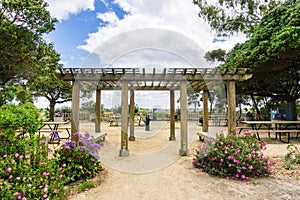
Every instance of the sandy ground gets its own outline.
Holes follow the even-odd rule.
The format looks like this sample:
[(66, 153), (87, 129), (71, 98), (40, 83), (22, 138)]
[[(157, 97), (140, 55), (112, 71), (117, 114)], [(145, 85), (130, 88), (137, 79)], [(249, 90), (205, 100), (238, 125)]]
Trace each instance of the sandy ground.
[[(195, 123), (189, 123), (189, 152), (188, 156), (182, 157), (178, 156), (180, 145), (179, 124), (176, 124), (176, 141), (169, 141), (169, 122), (151, 122), (150, 127), (150, 131), (145, 131), (144, 127), (135, 126), (135, 141), (129, 141), (130, 157), (118, 157), (120, 146), (120, 135), (121, 131), (120, 127), (109, 127), (107, 123), (102, 124), (102, 131), (108, 134), (103, 147), (100, 152), (101, 160), (105, 168), (104, 182), (99, 186), (72, 196), (68, 199), (81, 200), (116, 200), (120, 199), (125, 200), (146, 199), (160, 200), (171, 199), (176, 200), (187, 199), (191, 200), (196, 199), (269, 199), (300, 199), (300, 178), (299, 174), (292, 178), (283, 176), (272, 176), (268, 178), (259, 178), (253, 179), (249, 182), (244, 182), (210, 176), (196, 169), (191, 165), (193, 154), (193, 149), (201, 143), (195, 134), (199, 128)], [(266, 154), (273, 158), (279, 158), (285, 155), (287, 144), (271, 140), (272, 144), (268, 144)], [(81, 123), (80, 128), (81, 132), (94, 132), (94, 125), (90, 123)], [(218, 128), (211, 128), (210, 131), (220, 132), (224, 127)], [(293, 140), (300, 150), (300, 143), (298, 138), (298, 141)]]

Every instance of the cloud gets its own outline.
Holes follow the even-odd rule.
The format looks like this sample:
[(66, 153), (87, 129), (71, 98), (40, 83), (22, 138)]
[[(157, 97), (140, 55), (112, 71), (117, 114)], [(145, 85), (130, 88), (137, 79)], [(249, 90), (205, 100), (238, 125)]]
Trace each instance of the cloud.
[(45, 0), (49, 5), (48, 9), (53, 17), (57, 18), (59, 20), (66, 20), (72, 14), (76, 14), (82, 11), (87, 10), (94, 10), (94, 0)]
[[(205, 52), (219, 48), (230, 50), (236, 43), (245, 39), (241, 36), (228, 38), (222, 42), (213, 42), (216, 36), (204, 20), (198, 17), (198, 7), (190, 1), (176, 0), (171, 1), (151, 0), (114, 0), (114, 4), (119, 6), (122, 10), (128, 13), (121, 19), (117, 17), (116, 11), (111, 9), (107, 0), (102, 0), (108, 7), (108, 12), (96, 15), (103, 21), (97, 32), (89, 34), (84, 44), (77, 47), (91, 53), (100, 55), (102, 64), (107, 64), (111, 62), (107, 56), (116, 55), (123, 56), (125, 50), (134, 50), (146, 45), (147, 47), (152, 46), (145, 42), (151, 40), (153, 48), (156, 44), (160, 48), (164, 47), (172, 50), (181, 50), (174, 53), (180, 54), (184, 51), (186, 55), (192, 55), (194, 52), (193, 58), (202, 59)], [(129, 34), (125, 34), (138, 29), (142, 29), (169, 30), (183, 37), (175, 39), (173, 37), (158, 35), (156, 39), (150, 31), (150, 35), (142, 35), (134, 34), (131, 39)], [(202, 54), (198, 54), (199, 51), (194, 51), (194, 48), (189, 48), (193, 41), (203, 51)], [(131, 55), (132, 61), (142, 60), (141, 57)], [(143, 64), (149, 64), (148, 60)], [(125, 62), (125, 60), (123, 64), (130, 64)], [(176, 38), (175, 34), (171, 34)], [(105, 47), (105, 51), (101, 49)], [(159, 59), (158, 63), (162, 61)], [(183, 40), (184, 37), (188, 38)]]

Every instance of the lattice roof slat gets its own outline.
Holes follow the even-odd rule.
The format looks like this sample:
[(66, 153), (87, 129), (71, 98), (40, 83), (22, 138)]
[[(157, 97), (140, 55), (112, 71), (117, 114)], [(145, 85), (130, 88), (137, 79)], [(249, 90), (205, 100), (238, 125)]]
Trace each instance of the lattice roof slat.
[(190, 86), (195, 90), (204, 90), (208, 86), (220, 84), (220, 82), (229, 80), (236, 81), (241, 81), (249, 79), (252, 75), (247, 68), (231, 69), (203, 68), (165, 68), (161, 69), (151, 68), (109, 68), (59, 68), (57, 75), (61, 80), (68, 81), (98, 82), (96, 88), (103, 90), (121, 89), (121, 80), (128, 80), (130, 89), (143, 90), (162, 90), (179, 89), (181, 81), (188, 81)]

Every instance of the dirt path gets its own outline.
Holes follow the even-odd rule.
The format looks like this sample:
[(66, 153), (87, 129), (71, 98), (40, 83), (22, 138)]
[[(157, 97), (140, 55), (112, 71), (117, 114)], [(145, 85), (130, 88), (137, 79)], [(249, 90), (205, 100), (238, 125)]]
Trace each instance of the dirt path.
[[(255, 179), (249, 182), (243, 182), (235, 180), (225, 179), (213, 177), (199, 171), (192, 167), (192, 149), (201, 143), (195, 138), (190, 145), (190, 154), (185, 157), (181, 157), (177, 156), (175, 160), (168, 165), (160, 168), (158, 167), (151, 172), (145, 172), (139, 171), (135, 173), (129, 173), (130, 169), (123, 168), (115, 169), (110, 168), (111, 163), (115, 162), (128, 167), (132, 167), (127, 163), (137, 162), (140, 160), (134, 160), (135, 155), (142, 155), (146, 156), (157, 148), (164, 149), (167, 143), (167, 139), (161, 139), (169, 134), (163, 132), (169, 128), (163, 125), (159, 134), (155, 134), (148, 138), (145, 138), (144, 142), (142, 138), (130, 143), (130, 147), (133, 152), (130, 158), (119, 158), (115, 153), (106, 167), (106, 174), (103, 183), (97, 187), (76, 195), (71, 196), (69, 199), (80, 200), (120, 200), (118, 199), (127, 200), (144, 200), (160, 200), (171, 199), (175, 200), (212, 199), (260, 199), (265, 200), (270, 199), (299, 199), (300, 195), (300, 176), (297, 178), (282, 178), (274, 177)], [(280, 143), (270, 145), (267, 154), (279, 157), (285, 154), (287, 146)], [(119, 142), (119, 132), (109, 129), (109, 134), (106, 142), (112, 144)], [(143, 161), (141, 167), (149, 165), (160, 166), (159, 158), (153, 160), (150, 156), (148, 161)], [(172, 154), (165, 154), (161, 156), (174, 155)], [(165, 135), (162, 138), (161, 134)]]

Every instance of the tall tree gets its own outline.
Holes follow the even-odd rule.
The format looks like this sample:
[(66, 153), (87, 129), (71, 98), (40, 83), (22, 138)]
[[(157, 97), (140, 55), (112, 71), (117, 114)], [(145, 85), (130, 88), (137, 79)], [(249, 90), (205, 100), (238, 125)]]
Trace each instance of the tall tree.
[(21, 80), (30, 76), (35, 72), (38, 54), (40, 50), (40, 45), (44, 43), (41, 35), (51, 32), (54, 28), (55, 22), (58, 20), (51, 18), (49, 11), (45, 8), (49, 5), (42, 0), (1, 0), (0, 3), (0, 73), (0, 86), (2, 87), (11, 80)]
[(296, 101), (300, 96), (300, 88), (299, 84), (300, 76), (300, 7), (300, 1), (296, 1), (290, 0), (275, 8), (265, 15), (253, 33), (250, 39), (243, 44), (237, 45), (230, 54), (224, 65), (220, 66), (227, 68), (246, 67), (244, 66), (250, 67), (253, 73), (253, 77), (249, 80), (239, 83), (240, 88), (243, 93), (248, 93), (257, 96), (270, 97), (276, 100), (287, 101), (292, 112), (292, 118), (297, 120), (296, 105)]
[(54, 120), (55, 106), (57, 104), (66, 102), (71, 100), (71, 89), (72, 91), (71, 83), (63, 81), (56, 77), (56, 71), (58, 67), (61, 67), (61, 64), (58, 63), (60, 59), (58, 54), (54, 51), (54, 47), (50, 44), (44, 44), (43, 55), (41, 51), (41, 55), (39, 62), (39, 66), (37, 66), (37, 71), (36, 75), (30, 78), (28, 84), (30, 86), (32, 93), (35, 97), (45, 97), (49, 102), (49, 108), (50, 120), (52, 121)]
[(200, 0), (193, 0), (194, 4), (196, 4), (200, 8), (199, 13), (199, 17), (204, 18), (213, 29), (220, 33), (224, 33), (242, 32), (246, 34), (252, 33), (256, 25), (260, 22), (261, 18), (265, 13), (273, 8), (281, 2), (283, 1), (278, 0), (263, 0), (265, 1), (258, 0), (220, 0), (216, 1)]

